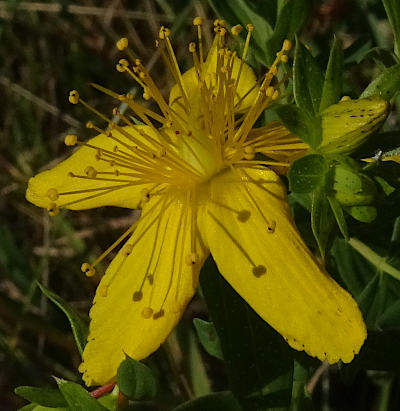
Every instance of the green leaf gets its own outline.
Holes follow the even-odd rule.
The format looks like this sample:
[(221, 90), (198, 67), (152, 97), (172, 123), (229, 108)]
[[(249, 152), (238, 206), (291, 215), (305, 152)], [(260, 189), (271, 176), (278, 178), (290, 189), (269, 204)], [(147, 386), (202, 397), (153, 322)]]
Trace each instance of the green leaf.
[(212, 393), (202, 397), (184, 403), (177, 407), (173, 411), (235, 411), (241, 411), (242, 409), (236, 399), (230, 391), (220, 392)]
[(293, 70), (294, 70), (293, 75), (294, 86), (293, 87), (294, 95), (297, 106), (309, 113), (311, 115), (319, 113), (319, 110), (324, 80), (321, 68), (309, 51), (297, 39), (295, 52)]
[(86, 342), (88, 333), (88, 326), (78, 314), (60, 297), (52, 291), (39, 283), (38, 285), (42, 292), (57, 306), (62, 310), (67, 317), (70, 323), (74, 337), (76, 343), (79, 351), (82, 355)]
[(307, 19), (311, 4), (310, 0), (292, 0), (285, 3), (279, 13), (272, 37), (267, 41), (266, 46), (271, 63), (276, 53), (280, 50), (285, 39), (293, 40), (295, 34), (300, 31)]
[(328, 196), (328, 200), (331, 208), (335, 217), (337, 224), (342, 234), (347, 241), (349, 238), (347, 223), (346, 222), (342, 207), (338, 201), (333, 197), (332, 196)]
[(368, 50), (367, 50), (358, 63), (358, 64), (363, 60), (369, 58), (373, 59), (380, 69), (383, 70), (394, 65), (398, 63), (396, 56), (391, 51), (381, 47), (374, 47)]
[(370, 83), (360, 96), (360, 98), (370, 97), (376, 95), (388, 100), (392, 99), (399, 92), (400, 88), (400, 63), (386, 69), (374, 80)]
[(311, 220), (311, 225), (314, 236), (316, 240), (322, 257), (326, 256), (325, 255), (325, 250), (327, 246), (333, 226), (334, 222), (333, 214), (331, 212), (330, 206), (325, 188), (324, 186), (316, 188), (312, 195)]
[(321, 121), (319, 117), (316, 117), (310, 114), (305, 110), (292, 104), (277, 105), (274, 109), (285, 126), (292, 132), (313, 148), (319, 147), (322, 137)]
[(358, 221), (365, 223), (370, 223), (374, 221), (376, 219), (377, 215), (377, 210), (375, 206), (369, 205), (352, 205), (354, 206), (346, 207), (345, 209), (352, 217)]
[(337, 103), (341, 96), (342, 91), (343, 75), (343, 53), (341, 43), (335, 35), (331, 50), (327, 68), (324, 81), (320, 105), (319, 110), (321, 112), (326, 108), (333, 104)]
[(104, 407), (94, 398), (80, 385), (76, 383), (57, 378), (55, 378), (59, 388), (67, 403), (70, 411), (105, 411), (108, 409)]
[(223, 360), (223, 356), (222, 352), (219, 338), (217, 332), (213, 323), (197, 318), (196, 317), (193, 321), (197, 334), (201, 343), (204, 348), (210, 355), (222, 360)]
[(15, 388), (14, 392), (18, 395), (31, 402), (36, 403), (40, 405), (51, 407), (63, 407), (67, 405), (65, 400), (61, 393), (57, 390), (48, 388), (44, 388), (27, 386), (22, 386)]
[(307, 193), (312, 191), (325, 182), (325, 177), (328, 170), (328, 167), (324, 157), (318, 154), (310, 154), (294, 161), (289, 170), (288, 175), (290, 191), (300, 193)]
[(399, 300), (387, 308), (379, 318), (377, 322), (377, 325), (379, 329), (383, 330), (396, 329), (400, 330), (400, 302)]
[[(247, 24), (251, 23), (256, 27), (252, 35), (252, 48), (255, 49), (257, 58), (265, 65), (270, 65), (274, 57), (266, 52), (265, 45), (268, 39), (270, 39), (273, 33), (273, 26), (275, 23), (276, 5), (269, 0), (260, 0), (256, 2), (250, 2), (243, 0), (209, 0), (210, 4), (218, 16), (227, 20), (232, 25), (240, 24), (245, 28)], [(268, 13), (264, 12), (268, 9)]]
[(117, 383), (122, 393), (131, 400), (148, 400), (152, 399), (157, 395), (158, 385), (156, 380), (150, 368), (144, 364), (127, 356), (125, 360), (120, 365), (117, 372)]
[(382, 0), (385, 10), (387, 14), (392, 27), (394, 36), (395, 44), (395, 51), (398, 57), (400, 54), (400, 9), (398, 0)]
[(200, 281), (202, 289), (208, 308), (221, 342), (221, 346), (229, 374), (233, 393), (239, 401), (244, 410), (252, 411), (285, 408), (290, 404), (292, 387), (293, 362), (291, 349), (281, 336), (258, 316), (248, 305), (231, 287), (220, 274), (211, 257), (206, 262), (201, 272)]
[(307, 390), (306, 387), (311, 377), (308, 367), (304, 365), (299, 361), (295, 360), (294, 365), (294, 373), (293, 390), (292, 401), (290, 406), (289, 411), (313, 411), (313, 406), (312, 401), (310, 395)]

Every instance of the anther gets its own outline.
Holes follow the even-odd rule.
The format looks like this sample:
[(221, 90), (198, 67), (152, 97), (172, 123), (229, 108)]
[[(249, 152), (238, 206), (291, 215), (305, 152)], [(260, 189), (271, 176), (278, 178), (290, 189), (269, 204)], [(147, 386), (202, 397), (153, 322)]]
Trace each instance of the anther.
[(104, 285), (102, 285), (98, 287), (98, 294), (102, 297), (107, 297), (108, 291), (108, 286)]
[(190, 53), (194, 53), (196, 50), (196, 44), (194, 42), (190, 42), (189, 45), (189, 47), (188, 48)]
[(118, 72), (122, 72), (127, 71), (125, 70), (129, 67), (129, 63), (128, 60), (124, 59), (120, 59), (116, 66), (116, 68)]
[(272, 97), (275, 91), (274, 87), (270, 86), (266, 89), (265, 93), (267, 97)]
[(160, 29), (159, 33), (159, 37), (160, 39), (164, 39), (170, 36), (171, 32), (170, 29), (163, 26)]
[(68, 146), (75, 146), (77, 144), (78, 138), (76, 135), (69, 134), (65, 136), (64, 141), (65, 145)]
[(250, 160), (254, 159), (255, 155), (255, 151), (254, 147), (250, 146), (246, 146), (244, 150), (244, 157), (246, 160)]
[(164, 310), (160, 310), (160, 311), (153, 314), (153, 319), (155, 320), (164, 316), (165, 313)]
[(255, 29), (254, 25), (252, 24), (247, 24), (246, 26), (246, 30), (249, 32), (253, 32)]
[(48, 208), (49, 215), (51, 216), (55, 216), (59, 214), (59, 207), (54, 203), (52, 203)]
[(47, 197), (52, 201), (56, 201), (59, 197), (59, 195), (57, 189), (54, 188), (50, 188), (47, 192)]
[(116, 43), (116, 46), (119, 51), (123, 51), (124, 50), (128, 47), (129, 43), (127, 38), (126, 37), (122, 37), (124, 38), (120, 38)]
[(214, 24), (215, 27), (219, 26), (220, 27), (226, 27), (226, 21), (222, 19), (215, 19), (213, 24)]
[(278, 68), (275, 66), (274, 66), (270, 68), (269, 73), (273, 75), (273, 76), (277, 75), (278, 71)]
[(87, 263), (83, 263), (81, 267), (81, 271), (88, 277), (91, 277), (95, 275), (96, 271), (94, 267), (91, 264)]
[(266, 267), (262, 265), (257, 266), (253, 267), (252, 271), (254, 276), (257, 277), (257, 278), (266, 273)]
[(87, 176), (91, 178), (95, 178), (97, 175), (97, 171), (94, 167), (90, 166), (87, 166), (84, 171), (84, 172)]
[(199, 26), (203, 24), (203, 18), (202, 18), (198, 16), (194, 18), (193, 21), (193, 25), (195, 26)]
[(88, 121), (86, 124), (86, 128), (90, 129), (94, 128), (94, 123), (92, 121)]
[(151, 94), (150, 94), (148, 89), (146, 86), (144, 89), (143, 95), (142, 95), (145, 100), (150, 100), (151, 98)]
[(282, 51), (287, 51), (291, 50), (292, 46), (292, 42), (291, 41), (286, 39), (287, 40), (284, 40), (282, 48)]
[(194, 265), (199, 262), (199, 257), (197, 253), (192, 252), (185, 257), (185, 261), (187, 265), (192, 266), (190, 265)]
[(142, 300), (143, 296), (143, 295), (142, 291), (137, 291), (133, 293), (132, 300), (136, 302)]
[(147, 319), (151, 318), (153, 314), (153, 309), (149, 307), (145, 307), (145, 309), (144, 307), (141, 313), (142, 317), (143, 317)]
[(288, 57), (287, 55), (282, 55), (280, 59), (283, 63), (287, 63), (289, 58)]
[(274, 101), (278, 99), (280, 94), (278, 90), (275, 90), (272, 96), (272, 100), (274, 100)]
[(79, 94), (77, 90), (73, 90), (69, 92), (69, 97), (68, 99), (71, 104), (77, 104), (79, 101)]
[(344, 96), (340, 99), (341, 103), (343, 101), (349, 101), (352, 99), (348, 96)]
[(268, 233), (272, 233), (271, 234), (275, 232), (276, 226), (276, 221), (274, 220), (273, 219), (269, 225), (268, 225), (267, 229)]
[(242, 26), (238, 24), (238, 25), (233, 26), (231, 29), (231, 34), (235, 36), (239, 35), (242, 32), (243, 28)]
[(122, 249), (121, 251), (124, 256), (128, 256), (132, 253), (133, 247), (133, 245), (131, 244), (126, 244)]
[(119, 109), (116, 107), (115, 106), (112, 110), (113, 117), (114, 116), (118, 116), (120, 113)]

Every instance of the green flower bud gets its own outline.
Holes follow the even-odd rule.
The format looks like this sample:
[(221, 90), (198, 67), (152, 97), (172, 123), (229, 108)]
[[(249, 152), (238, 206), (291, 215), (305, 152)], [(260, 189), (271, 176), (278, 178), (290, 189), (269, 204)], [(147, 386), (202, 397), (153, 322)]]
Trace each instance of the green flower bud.
[(339, 103), (332, 105), (322, 112), (321, 116), (322, 126), (322, 140), (318, 150), (323, 153), (330, 154), (348, 154), (355, 150), (366, 141), (367, 137), (379, 128), (386, 118), (389, 112), (389, 103), (381, 97), (376, 96), (361, 99), (341, 101)]
[(341, 205), (345, 206), (368, 205), (372, 204), (377, 192), (376, 183), (366, 175), (355, 170), (346, 165), (338, 164), (333, 170), (333, 176), (332, 187), (335, 197)]
[(377, 211), (375, 207), (374, 206), (366, 205), (362, 205), (358, 206), (355, 206), (347, 207), (346, 210), (353, 218), (361, 222), (368, 223), (372, 222), (376, 217), (377, 215)]

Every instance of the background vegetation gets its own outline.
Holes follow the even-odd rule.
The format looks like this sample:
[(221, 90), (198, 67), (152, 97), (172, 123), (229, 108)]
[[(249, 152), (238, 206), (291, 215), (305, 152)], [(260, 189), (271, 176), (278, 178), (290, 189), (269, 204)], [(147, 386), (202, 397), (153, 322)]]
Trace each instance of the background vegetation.
[[(65, 134), (72, 132), (88, 135), (84, 125), (91, 117), (79, 107), (72, 108), (66, 98), (68, 90), (79, 89), (93, 106), (111, 109), (111, 100), (87, 87), (89, 82), (97, 82), (119, 92), (136, 91), (135, 86), (113, 68), (118, 57), (114, 42), (125, 34), (166, 95), (172, 81), (153, 46), (161, 24), (172, 28), (174, 45), (183, 68), (189, 65), (187, 45), (196, 36), (190, 22), (195, 15), (203, 16), (210, 27), (215, 16), (225, 18), (231, 24), (253, 22), (260, 34), (255, 43), (251, 62), (259, 73), (269, 61), (261, 42), (266, 29), (265, 21), (275, 28), (278, 13), (286, 2), (282, 0), (234, 1), (155, 0), (129, 1), (116, 0), (44, 1), (0, 1), (0, 275), (0, 409), (13, 410), (26, 404), (26, 400), (14, 394), (14, 387), (23, 385), (56, 387), (52, 375), (81, 384), (77, 369), (80, 359), (66, 316), (38, 288), (37, 281), (52, 290), (85, 318), (89, 309), (96, 284), (81, 274), (80, 265), (97, 255), (130, 224), (134, 211), (110, 208), (80, 212), (64, 212), (52, 220), (47, 212), (28, 204), (24, 197), (28, 179), (36, 173), (62, 160), (68, 153), (63, 143)], [(221, 354), (212, 325), (197, 321), (197, 329), (208, 351), (200, 344), (192, 318), (209, 319), (205, 302), (200, 294), (195, 297), (178, 328), (161, 349), (146, 361), (161, 387), (155, 399), (138, 403), (132, 409), (169, 410), (186, 401), (214, 392), (233, 389), (245, 409), (273, 409), (266, 394), (277, 393), (276, 378), (290, 374), (290, 384), (281, 383), (279, 390), (293, 394), (292, 409), (312, 409), (327, 411), (366, 410), (388, 411), (400, 408), (399, 372), (400, 368), (400, 285), (382, 266), (382, 261), (399, 270), (400, 216), (398, 188), (399, 170), (394, 166), (385, 171), (385, 176), (397, 189), (381, 203), (377, 220), (372, 224), (349, 221), (349, 231), (367, 245), (369, 253), (362, 255), (340, 238), (335, 241), (327, 258), (330, 271), (358, 300), (370, 331), (368, 343), (354, 363), (346, 367), (328, 366), (284, 347), (290, 353), (291, 363), (284, 362), (286, 351), (274, 357), (262, 354), (280, 346), (275, 333), (259, 324), (257, 316), (241, 317), (240, 299), (221, 281), (220, 292), (239, 310), (225, 313), (227, 322), (234, 317), (238, 322), (236, 345), (223, 345), (227, 366), (219, 358)], [(334, 32), (341, 41), (344, 49), (344, 81), (342, 93), (355, 98), (386, 68), (395, 65), (393, 26), (398, 31), (399, 20), (390, 23), (381, 0), (299, 1), (303, 7), (295, 12), (304, 15), (295, 31), (303, 27), (301, 37), (321, 65), (326, 66)], [(293, 198), (296, 221), (313, 249), (317, 248), (311, 232), (309, 213)], [(263, 375), (259, 376), (268, 391), (263, 392), (259, 385), (251, 386), (251, 370), (246, 375), (246, 365), (258, 362)], [(399, 127), (395, 101), (384, 131), (389, 132)], [(250, 346), (241, 334), (248, 321), (258, 337)], [(245, 397), (257, 386), (258, 405), (246, 404)], [(231, 396), (219, 395), (222, 409), (232, 410)], [(392, 132), (387, 139), (400, 145), (400, 133)], [(252, 354), (237, 361), (233, 353), (238, 350)], [(365, 152), (373, 153), (380, 145), (373, 143)], [(305, 385), (312, 394), (312, 401), (303, 394)], [(399, 1), (385, 1), (394, 7), (400, 10)], [(209, 300), (210, 311), (222, 313)], [(290, 372), (295, 355), (294, 384)], [(201, 282), (207, 284), (205, 277), (214, 268), (210, 265)], [(211, 43), (211, 30), (205, 40)], [(213, 317), (216, 324), (224, 319)]]

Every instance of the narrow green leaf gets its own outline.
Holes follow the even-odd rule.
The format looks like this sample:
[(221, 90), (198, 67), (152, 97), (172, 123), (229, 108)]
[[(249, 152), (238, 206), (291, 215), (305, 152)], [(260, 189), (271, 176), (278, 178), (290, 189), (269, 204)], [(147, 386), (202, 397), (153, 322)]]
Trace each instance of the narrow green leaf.
[(297, 106), (309, 113), (311, 115), (320, 113), (319, 110), (324, 80), (321, 68), (309, 51), (297, 39), (295, 52), (293, 70), (294, 70), (293, 75), (294, 86), (293, 87), (294, 95)]
[(320, 105), (319, 110), (321, 112), (326, 108), (333, 104), (337, 103), (341, 96), (342, 91), (343, 75), (343, 53), (341, 43), (335, 35), (331, 50), (330, 55), (325, 76)]
[(117, 383), (122, 393), (131, 400), (148, 400), (152, 399), (157, 395), (158, 385), (156, 380), (150, 368), (144, 364), (127, 356), (125, 360), (120, 365), (117, 372)]
[(395, 44), (395, 50), (396, 54), (400, 57), (400, 6), (398, 0), (382, 0), (385, 10), (387, 14), (392, 27), (394, 36)]
[(193, 321), (197, 334), (201, 343), (204, 348), (210, 355), (222, 360), (223, 360), (223, 356), (222, 352), (219, 338), (217, 332), (213, 323), (197, 318), (196, 317)]
[(342, 207), (338, 201), (333, 197), (332, 196), (328, 196), (328, 200), (331, 208), (335, 217), (337, 224), (342, 234), (346, 240), (349, 240), (349, 235), (347, 225), (343, 211)]
[(283, 105), (279, 105), (274, 109), (283, 123), (289, 130), (300, 138), (311, 147), (314, 148), (318, 147), (321, 141), (322, 137), (321, 121), (319, 117), (315, 117), (303, 109), (292, 104), (287, 104)]
[(173, 411), (236, 411), (243, 411), (233, 394), (229, 391), (220, 392), (212, 393), (208, 395), (186, 402), (175, 408)]
[(360, 96), (360, 98), (363, 98), (377, 95), (387, 100), (392, 99), (399, 92), (400, 88), (400, 63), (384, 70), (377, 78), (370, 83)]
[(377, 322), (378, 329), (384, 330), (395, 329), (400, 330), (400, 301), (398, 300), (393, 304), (386, 309), (379, 318)]
[(295, 360), (294, 365), (294, 373), (293, 390), (292, 401), (290, 405), (289, 411), (313, 411), (313, 406), (312, 401), (310, 395), (307, 391), (306, 386), (309, 381), (311, 377), (308, 367), (304, 365), (299, 361)]
[(325, 158), (318, 154), (310, 154), (294, 161), (289, 170), (288, 175), (290, 192), (305, 193), (310, 192), (325, 182), (325, 178), (328, 168)]
[(88, 333), (88, 326), (78, 314), (60, 297), (52, 291), (41, 284), (39, 282), (38, 285), (42, 292), (57, 306), (62, 310), (67, 317), (70, 323), (74, 337), (76, 343), (79, 351), (82, 355), (86, 342)]
[(325, 188), (323, 187), (318, 187), (313, 193), (312, 197), (311, 218), (311, 225), (313, 233), (318, 245), (320, 252), (323, 257), (325, 256), (325, 252), (333, 226), (334, 221), (333, 216), (331, 212), (329, 203)]
[(61, 393), (57, 390), (48, 388), (44, 388), (28, 386), (22, 386), (15, 388), (14, 392), (18, 395), (31, 402), (36, 403), (40, 405), (51, 407), (63, 407), (67, 405), (65, 400)]
[(107, 408), (104, 407), (94, 398), (80, 385), (76, 383), (57, 378), (55, 378), (59, 388), (67, 403), (69, 411), (107, 411)]
[(365, 59), (370, 58), (376, 63), (381, 70), (392, 66), (398, 63), (398, 60), (393, 52), (382, 47), (377, 46), (365, 51), (365, 53), (362, 57), (358, 63)]
[(291, 398), (293, 365), (292, 351), (282, 337), (258, 316), (248, 305), (231, 287), (220, 274), (211, 257), (206, 262), (201, 272), (200, 279), (202, 289), (208, 308), (221, 342), (221, 346), (228, 369), (233, 392), (245, 411), (253, 411), (286, 408), (290, 403)]

